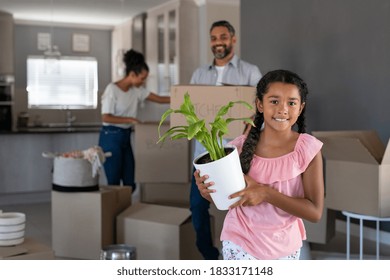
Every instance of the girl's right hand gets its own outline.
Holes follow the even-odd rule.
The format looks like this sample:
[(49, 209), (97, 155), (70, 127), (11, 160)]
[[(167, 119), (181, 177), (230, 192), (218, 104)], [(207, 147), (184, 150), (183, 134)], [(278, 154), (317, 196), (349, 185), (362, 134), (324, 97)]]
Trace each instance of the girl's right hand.
[(240, 200), (233, 204), (229, 207), (231, 209), (240, 206), (254, 206), (262, 203), (267, 200), (266, 199), (267, 194), (270, 189), (270, 187), (266, 185), (257, 182), (249, 176), (244, 174), (244, 178), (246, 183), (246, 187), (241, 191), (235, 193), (229, 196), (230, 199), (238, 197), (241, 197)]
[(212, 197), (211, 199), (210, 193), (212, 193), (216, 191), (212, 189), (208, 189), (208, 187), (214, 185), (214, 182), (210, 182), (206, 183), (205, 180), (209, 179), (208, 175), (200, 176), (199, 172), (201, 172), (199, 170), (195, 170), (194, 175), (196, 183), (196, 184), (201, 195), (204, 198), (211, 202), (212, 202)]

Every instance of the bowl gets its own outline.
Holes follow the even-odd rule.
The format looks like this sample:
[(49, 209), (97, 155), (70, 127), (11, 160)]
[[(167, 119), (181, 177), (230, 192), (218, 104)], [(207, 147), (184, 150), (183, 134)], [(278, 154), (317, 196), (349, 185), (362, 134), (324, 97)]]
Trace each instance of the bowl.
[(0, 240), (6, 240), (19, 239), (24, 237), (24, 235), (25, 231), (23, 230), (19, 231), (11, 232), (1, 233), (0, 234)]
[(0, 213), (0, 225), (16, 225), (20, 224), (25, 223), (26, 219), (26, 215), (24, 213), (14, 212), (2, 212), (4, 213)]
[(125, 244), (114, 244), (103, 248), (101, 254), (101, 259), (104, 260), (135, 260), (136, 258), (136, 248)]
[(24, 238), (19, 238), (15, 239), (5, 240), (0, 240), (0, 246), (9, 246), (18, 245), (24, 242)]
[(0, 233), (4, 233), (20, 231), (25, 229), (25, 223), (20, 223), (22, 224), (10, 225), (0, 225)]

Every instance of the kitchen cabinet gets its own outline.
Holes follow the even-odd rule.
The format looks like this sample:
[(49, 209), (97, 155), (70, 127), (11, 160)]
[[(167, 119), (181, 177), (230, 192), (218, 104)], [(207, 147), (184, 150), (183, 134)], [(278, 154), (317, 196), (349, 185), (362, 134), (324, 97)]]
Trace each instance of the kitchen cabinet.
[(14, 48), (14, 25), (13, 18), (12, 14), (7, 13), (0, 11), (0, 74), (14, 74), (13, 50)]
[(198, 28), (198, 15), (199, 9), (194, 0), (182, 0), (180, 1), (172, 1), (149, 10), (147, 13), (146, 26), (146, 59), (150, 67), (150, 74), (148, 80), (148, 88), (162, 95), (169, 95), (170, 87), (177, 84), (188, 84), (192, 76), (192, 72), (199, 66), (198, 56)]
[(42, 152), (46, 151), (57, 152), (65, 152), (75, 150), (83, 150), (98, 144), (99, 132), (80, 132), (78, 133), (17, 133), (1, 134), (0, 139), (0, 195), (36, 192), (46, 192), (51, 191), (53, 159), (42, 158)]

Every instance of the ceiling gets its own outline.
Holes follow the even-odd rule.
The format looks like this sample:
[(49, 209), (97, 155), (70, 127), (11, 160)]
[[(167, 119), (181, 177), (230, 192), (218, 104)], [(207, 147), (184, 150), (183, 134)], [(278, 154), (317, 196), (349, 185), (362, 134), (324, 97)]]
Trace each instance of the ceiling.
[(170, 1), (171, 0), (0, 0), (0, 11), (6, 12), (12, 14), (16, 23), (30, 22), (35, 22), (43, 24), (60, 25), (71, 25), (94, 26), (104, 28), (111, 28), (132, 17), (146, 11), (151, 8)]

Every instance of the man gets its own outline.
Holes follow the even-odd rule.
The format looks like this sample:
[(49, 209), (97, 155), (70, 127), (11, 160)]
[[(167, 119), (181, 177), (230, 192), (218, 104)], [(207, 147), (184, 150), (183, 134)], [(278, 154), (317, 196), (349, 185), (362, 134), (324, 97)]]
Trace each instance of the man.
[[(211, 50), (214, 55), (214, 59), (212, 64), (200, 67), (193, 73), (190, 84), (217, 85), (229, 85), (256, 86), (261, 77), (260, 71), (258, 67), (242, 60), (234, 53), (234, 47), (237, 40), (234, 28), (229, 22), (222, 20), (213, 23), (210, 29), (210, 42)], [(200, 195), (193, 175), (192, 180), (190, 198), (190, 209), (192, 213), (192, 220), (196, 235), (196, 244), (204, 259), (209, 260), (218, 259), (219, 255), (219, 251), (213, 244), (211, 233), (210, 218), (209, 211), (210, 203)], [(194, 158), (206, 150), (196, 140), (195, 145)]]

